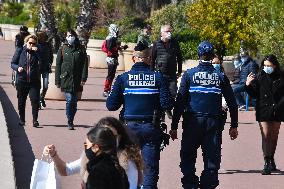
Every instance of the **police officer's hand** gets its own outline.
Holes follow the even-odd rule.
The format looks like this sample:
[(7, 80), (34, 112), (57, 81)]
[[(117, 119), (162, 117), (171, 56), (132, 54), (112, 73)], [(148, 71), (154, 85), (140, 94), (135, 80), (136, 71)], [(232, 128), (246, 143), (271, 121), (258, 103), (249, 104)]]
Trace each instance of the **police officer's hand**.
[(230, 127), (232, 128), (229, 129), (229, 133), (231, 140), (237, 139), (236, 138), (238, 137), (238, 132), (237, 128)]
[(178, 139), (177, 136), (177, 130), (170, 130), (169, 133), (170, 135), (172, 140), (175, 141), (173, 140)]

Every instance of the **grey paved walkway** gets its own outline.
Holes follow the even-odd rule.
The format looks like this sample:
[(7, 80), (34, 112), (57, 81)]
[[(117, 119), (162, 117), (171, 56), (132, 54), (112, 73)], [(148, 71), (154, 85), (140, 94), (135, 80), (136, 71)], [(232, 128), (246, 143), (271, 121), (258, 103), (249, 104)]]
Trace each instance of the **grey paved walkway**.
[[(47, 101), (47, 108), (40, 111), (39, 117), (39, 121), (41, 128), (36, 129), (31, 126), (31, 110), (29, 101), (27, 104), (27, 126), (23, 127), (18, 126), (16, 90), (10, 85), (10, 60), (14, 51), (13, 42), (9, 42), (0, 40), (0, 83), (3, 90), (1, 94), (1, 100), (6, 117), (12, 145), (12, 151), (15, 162), (16, 183), (19, 189), (25, 189), (29, 187), (29, 183), (34, 157), (40, 158), (41, 153), (44, 145), (52, 143), (56, 145), (59, 154), (64, 160), (69, 161), (77, 159), (82, 151), (84, 138), (86, 133), (91, 126), (102, 117), (108, 115), (118, 116), (118, 112), (107, 112), (104, 102), (96, 101), (93, 99), (103, 99), (101, 95), (103, 80), (107, 70), (93, 69), (89, 69), (89, 79), (86, 84), (83, 95), (84, 101), (80, 101), (78, 105), (79, 109), (75, 119), (76, 131), (70, 131), (66, 129), (65, 106), (65, 102), (55, 101)], [(223, 133), (223, 150), (222, 163), (220, 173), (220, 189), (249, 189), (253, 188), (262, 189), (284, 189), (284, 172), (282, 171), (270, 176), (263, 176), (260, 174), (263, 164), (261, 149), (260, 132), (254, 116), (254, 112), (250, 112), (240, 112), (239, 138), (235, 141), (230, 140), (228, 134), (228, 124)], [(181, 188), (180, 180), (181, 174), (179, 168), (179, 152), (180, 146), (181, 130), (179, 130), (179, 140), (171, 143), (161, 154), (159, 188), (164, 189), (177, 189)], [(284, 170), (284, 158), (281, 158), (284, 152), (284, 133), (280, 130), (279, 142), (277, 152), (275, 156), (277, 165)], [(78, 175), (62, 178), (63, 189), (76, 189), (80, 187), (80, 179)], [(202, 157), (200, 151), (197, 163), (197, 171), (199, 175), (202, 168)], [(0, 146), (5, 145), (1, 143)]]

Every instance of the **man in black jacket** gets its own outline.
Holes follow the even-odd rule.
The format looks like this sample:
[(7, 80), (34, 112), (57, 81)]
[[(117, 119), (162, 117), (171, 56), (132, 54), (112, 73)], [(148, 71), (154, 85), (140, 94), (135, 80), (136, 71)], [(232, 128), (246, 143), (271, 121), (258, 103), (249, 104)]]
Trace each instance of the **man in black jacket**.
[[(174, 39), (172, 37), (172, 29), (170, 25), (165, 25), (161, 26), (161, 36), (160, 40), (159, 40), (153, 44), (152, 53), (152, 59), (151, 68), (160, 71), (165, 79), (167, 79), (169, 87), (170, 92), (173, 99), (176, 97), (177, 91), (177, 78), (181, 75), (182, 71), (182, 56), (178, 42)], [(167, 111), (169, 118), (173, 117), (172, 116), (171, 112)]]

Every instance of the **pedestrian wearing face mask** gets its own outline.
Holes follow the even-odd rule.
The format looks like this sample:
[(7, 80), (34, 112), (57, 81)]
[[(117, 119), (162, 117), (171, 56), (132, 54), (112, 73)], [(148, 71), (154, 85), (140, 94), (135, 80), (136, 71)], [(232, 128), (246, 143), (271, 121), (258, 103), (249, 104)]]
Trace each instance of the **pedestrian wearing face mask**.
[(237, 56), (233, 59), (234, 69), (232, 80), (230, 82), (231, 85), (236, 84), (238, 84), (240, 80), (240, 69), (241, 63), (242, 63), (239, 55)]
[(31, 102), (32, 108), (33, 124), (34, 128), (39, 126), (38, 120), (39, 102), (41, 84), (40, 77), (40, 72), (39, 68), (40, 62), (39, 56), (37, 51), (37, 47), (38, 39), (36, 35), (30, 35), (25, 38), (25, 44), (22, 51), (16, 51), (11, 62), (11, 68), (17, 72), (18, 78), (17, 86), (16, 84), (18, 103), (19, 116), (20, 118), (19, 125), (25, 125), (25, 111), (27, 96), (29, 95)]
[(66, 37), (66, 41), (63, 45), (58, 51), (57, 55), (55, 73), (55, 82), (56, 86), (62, 90), (65, 94), (66, 100), (66, 113), (68, 125), (68, 130), (74, 130), (74, 126), (73, 122), (77, 109), (77, 102), (78, 96), (77, 98), (78, 92), (83, 92), (83, 86), (87, 80), (88, 74), (88, 65), (86, 51), (84, 47), (80, 43), (77, 35), (74, 30), (71, 29), (67, 31)]
[(109, 31), (109, 33), (103, 45), (103, 51), (107, 53), (106, 64), (107, 62), (108, 68), (108, 73), (104, 83), (104, 89), (103, 96), (106, 97), (109, 95), (114, 77), (115, 77), (116, 70), (118, 65), (118, 61), (119, 51), (123, 50), (122, 49), (126, 50), (128, 47), (127, 45), (121, 46), (121, 42), (118, 41), (119, 29), (117, 25), (113, 24), (111, 24), (108, 29)]
[(233, 90), (238, 106), (241, 111), (246, 109), (245, 100), (243, 93), (245, 92), (245, 85), (246, 79), (249, 74), (250, 73), (257, 74), (259, 67), (257, 63), (250, 57), (248, 51), (245, 49), (241, 48), (240, 57), (241, 57), (240, 76), (240, 80), (238, 84), (232, 85)]
[(140, 35), (138, 36), (137, 45), (140, 42), (149, 47), (150, 48), (152, 44), (151, 40), (150, 38), (152, 29), (150, 25), (146, 25), (143, 30), (142, 30)]
[(116, 142), (116, 138), (110, 129), (106, 127), (93, 127), (87, 134), (85, 145), (85, 153), (88, 160), (87, 164), (82, 166), (82, 167), (86, 166), (88, 175), (86, 184), (84, 188), (87, 189), (129, 189), (129, 184), (127, 176), (124, 170), (120, 165), (117, 157)]
[[(170, 92), (173, 99), (175, 99), (175, 98), (177, 94), (177, 78), (181, 76), (182, 70), (182, 56), (179, 44), (178, 43), (172, 36), (172, 27), (169, 25), (162, 25), (160, 32), (161, 38), (153, 44), (152, 53), (152, 58), (151, 69), (160, 71), (165, 79), (167, 80)], [(166, 111), (167, 115), (171, 119), (172, 115), (171, 111)]]
[(262, 137), (262, 147), (264, 159), (264, 168), (262, 172), (263, 176), (264, 175), (272, 174), (270, 173), (277, 170), (274, 158), (275, 153), (277, 144), (279, 131), (281, 123), (284, 121), (284, 73), (280, 70), (280, 66), (276, 56), (271, 54), (266, 56), (261, 63), (261, 69), (257, 76), (251, 73), (248, 76), (246, 82), (246, 90), (252, 97), (256, 98), (256, 119), (259, 123), (261, 133)]

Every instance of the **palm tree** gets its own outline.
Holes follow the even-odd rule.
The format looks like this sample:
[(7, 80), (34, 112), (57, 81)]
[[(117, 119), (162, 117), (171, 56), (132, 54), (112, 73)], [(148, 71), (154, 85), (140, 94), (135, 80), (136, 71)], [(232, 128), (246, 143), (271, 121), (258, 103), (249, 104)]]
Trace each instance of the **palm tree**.
[(95, 19), (94, 15), (97, 3), (97, 1), (95, 0), (81, 0), (80, 3), (80, 12), (78, 17), (77, 18), (76, 30), (78, 34), (79, 39), (82, 45), (84, 45), (86, 48), (91, 32), (93, 27), (96, 19)]
[(54, 5), (53, 0), (40, 0), (40, 28), (37, 29), (46, 30), (49, 37), (49, 39), (52, 43), (54, 53), (55, 52), (57, 52), (59, 48), (60, 44), (60, 40), (58, 36), (55, 19), (54, 12)]

